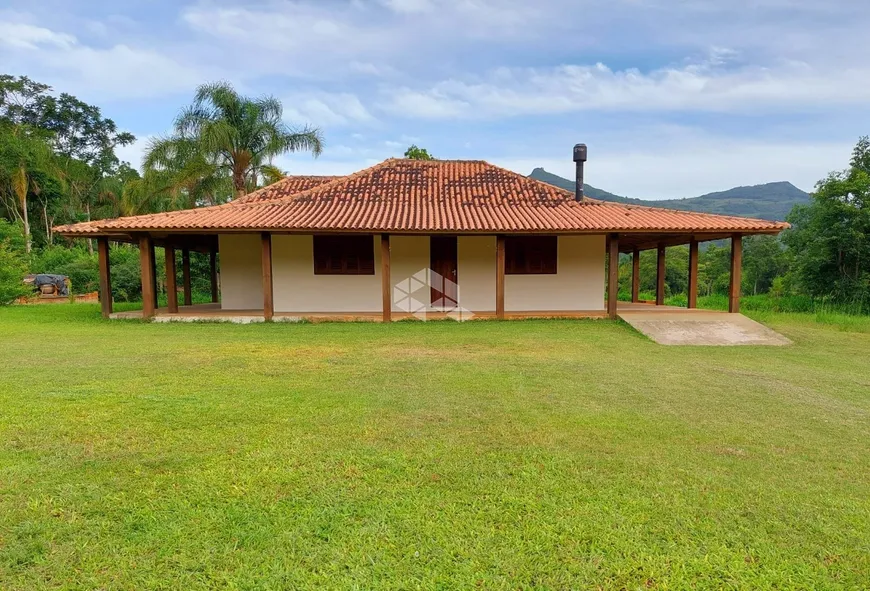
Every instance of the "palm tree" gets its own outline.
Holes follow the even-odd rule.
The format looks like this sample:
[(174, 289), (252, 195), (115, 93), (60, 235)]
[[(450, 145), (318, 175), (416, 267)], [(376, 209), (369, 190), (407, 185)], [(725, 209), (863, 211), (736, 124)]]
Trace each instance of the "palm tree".
[(261, 186), (264, 187), (275, 183), (286, 177), (288, 173), (276, 166), (271, 164), (265, 164), (260, 167), (260, 175), (263, 181)]
[(225, 202), (231, 195), (231, 187), (226, 174), (221, 174), (216, 157), (203, 151), (198, 142), (193, 139), (180, 136), (153, 139), (150, 143), (144, 160), (145, 176), (144, 183), (151, 190), (155, 191), (169, 199), (171, 208), (191, 208), (203, 205), (214, 205)]
[[(295, 129), (288, 127), (282, 120), (282, 107), (280, 101), (270, 96), (251, 98), (239, 95), (228, 82), (204, 84), (197, 89), (193, 104), (183, 110), (175, 120), (173, 137), (155, 143), (146, 157), (146, 171), (149, 163), (157, 166), (164, 165), (171, 161), (188, 163), (178, 169), (189, 171), (187, 165), (195, 162), (202, 172), (210, 166), (218, 176), (230, 177), (236, 198), (245, 195), (249, 186), (255, 186), (264, 166), (270, 165), (272, 157), (288, 152), (310, 150), (316, 157), (321, 153), (323, 142), (320, 130), (310, 127)], [(169, 152), (171, 157), (164, 158), (160, 153), (161, 149)]]

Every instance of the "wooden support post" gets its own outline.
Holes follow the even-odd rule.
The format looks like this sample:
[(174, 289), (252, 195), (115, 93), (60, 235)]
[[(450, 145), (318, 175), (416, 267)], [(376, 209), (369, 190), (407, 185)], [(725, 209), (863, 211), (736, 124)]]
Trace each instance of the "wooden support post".
[(263, 292), (264, 316), (267, 321), (271, 321), (274, 315), (273, 283), (272, 272), (272, 247), (271, 234), (267, 232), (261, 233), (262, 255), (262, 280)]
[(157, 273), (156, 250), (153, 240), (151, 242), (151, 250), (150, 257), (152, 268), (151, 279), (152, 277), (153, 297), (155, 312), (159, 307), (159, 301), (158, 278)]
[(144, 319), (149, 319), (154, 316), (156, 307), (155, 302), (154, 254), (153, 245), (150, 236), (144, 236), (139, 239), (141, 283), (142, 290), (143, 310), (142, 315)]
[(218, 277), (217, 272), (217, 250), (210, 250), (210, 263), (211, 299), (212, 303), (217, 303), (219, 300)]
[(608, 255), (608, 276), (607, 307), (608, 317), (611, 319), (617, 319), (618, 295), (618, 291), (619, 239), (619, 235), (615, 233), (610, 236), (608, 243), (609, 254)]
[(731, 241), (731, 265), (730, 276), (729, 299), (729, 313), (738, 313), (741, 293), (742, 269), (742, 236), (739, 234), (733, 234)]
[(687, 307), (692, 309), (697, 307), (698, 279), (699, 246), (697, 241), (693, 238), (690, 242), (689, 246), (688, 277), (688, 284)]
[(390, 240), (389, 234), (381, 234), (381, 265), (382, 287), (382, 322), (391, 322), (392, 298)]
[(185, 246), (182, 250), (182, 268), (183, 290), (184, 306), (192, 306), (191, 274), (190, 265), (190, 250)]
[(109, 246), (108, 237), (97, 238), (100, 280), (100, 295), (101, 311), (104, 318), (108, 318), (112, 314), (113, 308), (110, 269)]
[(167, 244), (164, 248), (165, 252), (165, 264), (166, 280), (165, 284), (167, 295), (169, 313), (173, 314), (177, 314), (179, 310), (178, 302), (177, 283), (176, 271), (175, 248)]
[(631, 295), (631, 300), (634, 304), (639, 302), (640, 265), (640, 252), (638, 249), (634, 249), (632, 256), (632, 272)]
[(505, 237), (499, 234), (496, 238), (496, 315), (498, 319), (504, 319), (505, 315), (505, 268), (506, 264), (505, 249)]
[(665, 298), (665, 287), (666, 265), (666, 247), (660, 244), (657, 249), (657, 270), (656, 293), (656, 305), (663, 305)]

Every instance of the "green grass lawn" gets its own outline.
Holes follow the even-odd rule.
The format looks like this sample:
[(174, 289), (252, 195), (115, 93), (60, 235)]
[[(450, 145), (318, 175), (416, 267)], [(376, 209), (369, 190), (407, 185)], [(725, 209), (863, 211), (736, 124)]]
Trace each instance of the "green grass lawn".
[(786, 348), (671, 348), (655, 345), (622, 323), (603, 321), (444, 322), (379, 324), (163, 325), (101, 320), (96, 305), (60, 305), (0, 308), (0, 589), (296, 589), (518, 589), (707, 589), (856, 589), (870, 586), (870, 320), (820, 322), (813, 316), (767, 314), (763, 320), (796, 343)]

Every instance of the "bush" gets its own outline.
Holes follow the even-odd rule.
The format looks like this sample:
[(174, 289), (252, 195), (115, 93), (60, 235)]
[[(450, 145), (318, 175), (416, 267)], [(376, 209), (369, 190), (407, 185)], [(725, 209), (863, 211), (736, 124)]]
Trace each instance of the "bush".
[[(141, 301), (141, 283), (139, 249), (125, 245), (112, 245), (110, 256), (112, 290), (114, 301)], [(160, 256), (157, 261), (160, 262)]]
[(23, 283), (23, 280), (28, 273), (27, 257), (24, 251), (24, 242), (21, 229), (18, 225), (9, 223), (4, 220), (0, 220), (0, 305), (7, 305), (19, 297), (31, 293), (31, 288)]
[(78, 246), (71, 248), (60, 246), (51, 246), (35, 252), (31, 266), (32, 272), (39, 273), (66, 275), (70, 280), (72, 293), (86, 293), (98, 290), (99, 286), (99, 273), (97, 256), (89, 254), (84, 247)]

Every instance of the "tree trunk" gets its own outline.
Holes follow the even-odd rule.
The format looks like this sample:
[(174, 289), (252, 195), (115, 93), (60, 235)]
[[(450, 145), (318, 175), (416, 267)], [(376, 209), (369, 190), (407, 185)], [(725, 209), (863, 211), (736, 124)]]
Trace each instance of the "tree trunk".
[(22, 218), (25, 237), (25, 245), (26, 253), (30, 254), (32, 249), (31, 231), (28, 211), (26, 199), (22, 200), (22, 208), (23, 212)]
[[(90, 256), (93, 256), (94, 252), (93, 246), (93, 242), (90, 238), (86, 239), (88, 250)], [(90, 204), (86, 202), (87, 221), (90, 222), (91, 220)]]
[(46, 235), (48, 244), (51, 245), (53, 244), (53, 235), (51, 225), (48, 218), (47, 213), (47, 204), (43, 203), (42, 209), (46, 231)]
[(233, 182), (235, 193), (235, 198), (243, 197), (246, 193), (245, 177), (244, 170), (234, 166), (233, 173)]

